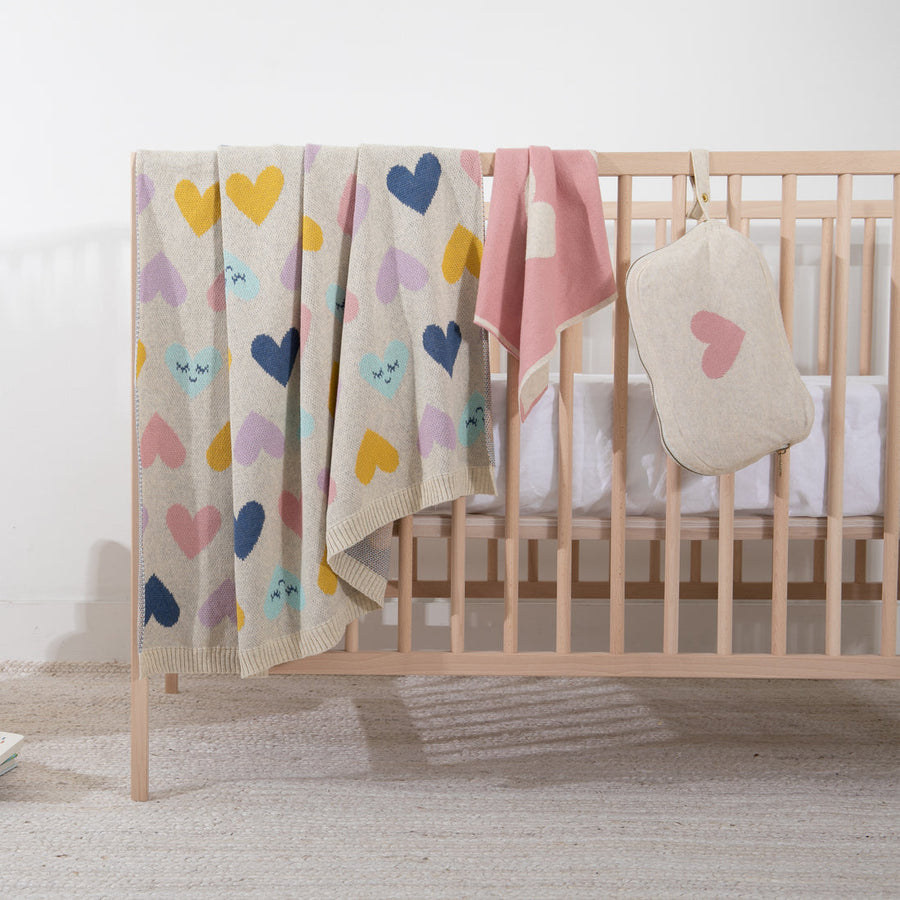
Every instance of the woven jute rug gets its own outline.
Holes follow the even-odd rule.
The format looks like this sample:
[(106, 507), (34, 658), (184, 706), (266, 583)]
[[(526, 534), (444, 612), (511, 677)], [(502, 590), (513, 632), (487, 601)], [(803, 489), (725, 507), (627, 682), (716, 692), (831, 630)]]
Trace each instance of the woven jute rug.
[(121, 665), (0, 663), (0, 729), (26, 734), (18, 768), (0, 778), (0, 808), (4, 826), (0, 894), (12, 897), (108, 897), (513, 898), (757, 896), (814, 897), (900, 897), (900, 684), (874, 682), (731, 681), (297, 676), (244, 680), (222, 676), (182, 677), (179, 695), (164, 695), (160, 678), (151, 679), (151, 801), (134, 804), (129, 793), (129, 674)]

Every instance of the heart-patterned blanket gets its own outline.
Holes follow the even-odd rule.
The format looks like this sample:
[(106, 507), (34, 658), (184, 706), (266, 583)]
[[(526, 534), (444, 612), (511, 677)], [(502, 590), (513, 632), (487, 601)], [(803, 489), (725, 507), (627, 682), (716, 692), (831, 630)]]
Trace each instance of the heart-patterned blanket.
[(482, 194), (477, 152), (373, 146), (346, 148), (309, 145), (304, 148), (224, 148), (208, 153), (141, 152), (135, 157), (138, 269), (135, 390), (139, 454), (142, 672), (265, 672), (273, 665), (330, 649), (342, 638), (346, 625), (384, 602), (393, 520), (462, 495), (495, 492), (485, 334), (473, 321), (483, 243)]

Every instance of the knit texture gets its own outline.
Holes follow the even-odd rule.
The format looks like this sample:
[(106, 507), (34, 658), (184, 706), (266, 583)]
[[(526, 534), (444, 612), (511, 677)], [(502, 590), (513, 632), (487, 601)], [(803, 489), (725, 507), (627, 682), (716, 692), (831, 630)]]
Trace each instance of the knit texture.
[(616, 284), (610, 258), (595, 157), (591, 151), (553, 151), (546, 147), (523, 149), (499, 149), (496, 158), (483, 273), (478, 294), (475, 321), (493, 334), (519, 361), (519, 405), (523, 421), (548, 386), (550, 362), (560, 332), (616, 299)]
[[(137, 394), (142, 489), (147, 524), (142, 533), (142, 670), (262, 673), (275, 664), (331, 649), (342, 637), (347, 624), (384, 602), (393, 520), (465, 494), (495, 492), (485, 336), (473, 321), (482, 246), (481, 180), (470, 175), (470, 151), (385, 147), (230, 148), (189, 157), (196, 167), (185, 174), (179, 154), (138, 154), (138, 239), (140, 271)], [(145, 204), (140, 186), (151, 183), (154, 194)]]

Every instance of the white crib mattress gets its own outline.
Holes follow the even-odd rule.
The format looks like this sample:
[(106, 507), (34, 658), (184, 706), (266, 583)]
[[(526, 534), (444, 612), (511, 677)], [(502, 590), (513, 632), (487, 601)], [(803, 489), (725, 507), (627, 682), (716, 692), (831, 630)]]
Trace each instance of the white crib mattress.
[[(882, 510), (887, 388), (884, 376), (856, 376), (847, 379), (844, 457), (844, 515), (881, 514)], [(574, 387), (573, 511), (576, 516), (608, 518), (611, 510), (612, 412), (612, 376), (577, 375)], [(629, 377), (628, 400), (627, 506), (628, 515), (665, 515), (666, 456), (661, 441), (647, 376)], [(557, 507), (557, 431), (558, 385), (553, 382), (521, 427), (520, 515), (555, 515)], [(809, 438), (791, 449), (790, 514), (800, 516), (825, 516), (830, 383), (826, 376), (804, 377), (815, 404), (815, 421)], [(497, 464), (498, 496), (477, 495), (466, 501), (469, 512), (504, 515), (506, 387), (504, 375), (492, 377), (493, 429)], [(735, 474), (735, 511), (764, 513), (772, 510), (772, 458), (767, 456)], [(682, 513), (688, 515), (715, 513), (718, 508), (718, 478), (682, 470)]]

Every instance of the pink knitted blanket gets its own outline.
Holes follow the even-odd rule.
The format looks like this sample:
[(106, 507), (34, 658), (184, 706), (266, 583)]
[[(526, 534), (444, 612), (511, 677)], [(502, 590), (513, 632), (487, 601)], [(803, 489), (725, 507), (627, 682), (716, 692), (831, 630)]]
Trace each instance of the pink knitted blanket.
[(616, 287), (606, 234), (595, 156), (591, 151), (552, 151), (545, 146), (526, 149), (501, 149), (496, 152), (493, 185), (475, 317), (475, 321), (497, 337), (507, 350), (519, 358), (519, 405), (523, 420), (548, 386), (550, 360), (559, 332), (616, 299)]

